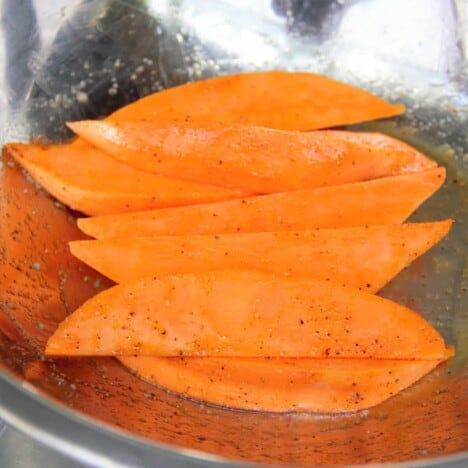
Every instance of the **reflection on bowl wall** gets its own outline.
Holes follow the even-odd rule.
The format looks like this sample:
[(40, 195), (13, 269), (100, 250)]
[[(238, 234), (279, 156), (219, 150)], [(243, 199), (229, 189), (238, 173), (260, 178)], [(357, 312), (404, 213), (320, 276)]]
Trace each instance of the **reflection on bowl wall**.
[(456, 357), (407, 390), (373, 409), (339, 416), (292, 414), (278, 415), (228, 410), (188, 400), (136, 379), (112, 358), (43, 360), (40, 353), (55, 323), (86, 299), (110, 283), (69, 256), (66, 241), (80, 237), (72, 215), (27, 180), (17, 166), (4, 160), (0, 185), (0, 277), (0, 417), (80, 460), (101, 464), (111, 461), (129, 466), (224, 463), (220, 457), (239, 461), (296, 464), (353, 464), (435, 459), (440, 461), (466, 464), (466, 414), (462, 411), (467, 399), (467, 306), (464, 237), (467, 231), (466, 208), (468, 97), (467, 83), (468, 9), (467, 1), (417, 0), (307, 1), (303, 0), (239, 1), (190, 0), (142, 1), (91, 0), (71, 3), (63, 0), (52, 2), (4, 0), (2, 6), (1, 105), (1, 142), (39, 137), (54, 141), (68, 138), (65, 121), (103, 116), (143, 95), (192, 80), (244, 70), (281, 69), (316, 71), (361, 86), (391, 100), (405, 102), (409, 110), (404, 117), (356, 127), (387, 132), (420, 147), (448, 168), (446, 186), (416, 213), (415, 221), (453, 217), (456, 222), (450, 236), (400, 275), (381, 293), (421, 312), (457, 350)]

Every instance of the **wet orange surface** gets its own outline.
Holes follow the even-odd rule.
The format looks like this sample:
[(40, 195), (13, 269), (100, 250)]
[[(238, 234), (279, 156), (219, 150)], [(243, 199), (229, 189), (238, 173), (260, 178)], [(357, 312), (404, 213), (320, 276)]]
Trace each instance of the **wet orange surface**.
[(236, 411), (204, 405), (181, 398), (138, 379), (112, 358), (45, 359), (42, 354), (47, 339), (60, 320), (89, 297), (109, 286), (109, 282), (71, 256), (66, 241), (83, 238), (75, 226), (75, 217), (24, 177), (20, 169), (7, 158), (3, 161), (0, 183), (0, 367), (18, 379), (28, 381), (59, 404), (90, 415), (98, 421), (103, 421), (149, 439), (179, 446), (201, 450), (232, 458), (275, 463), (321, 464), (379, 462), (435, 457), (460, 451), (466, 448), (467, 372), (459, 369), (456, 362), (437, 369), (414, 386), (373, 409), (335, 417), (289, 414), (284, 415)]

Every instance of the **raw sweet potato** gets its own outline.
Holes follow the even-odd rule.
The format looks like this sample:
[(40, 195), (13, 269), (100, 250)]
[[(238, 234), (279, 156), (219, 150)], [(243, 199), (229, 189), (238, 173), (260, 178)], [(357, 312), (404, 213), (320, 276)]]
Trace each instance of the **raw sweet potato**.
[(144, 379), (190, 398), (195, 398), (214, 404), (243, 409), (281, 412), (288, 411), (300, 411), (330, 413), (353, 411), (374, 406), (409, 386), (436, 367), (440, 360), (414, 360), (314, 358), (278, 358), (274, 359), (256, 358), (173, 357), (169, 358), (137, 356), (138, 357), (120, 357), (121, 362)]
[(443, 339), (431, 325), (415, 312), (391, 301), (365, 292), (324, 281), (292, 280), (268, 275), (224, 271), (209, 273), (159, 277), (116, 286), (93, 297), (62, 322), (47, 343), (46, 354), (51, 355), (131, 355), (177, 356), (181, 355), (216, 356), (325, 357), (441, 360), (452, 354), (452, 350), (445, 347)]
[(265, 71), (228, 75), (178, 86), (148, 96), (120, 109), (109, 118), (113, 121), (134, 120), (146, 120), (154, 122), (182, 121), (199, 122), (219, 122), (224, 124), (241, 123), (275, 128), (297, 130), (308, 130), (343, 125), (389, 117), (403, 113), (405, 109), (403, 105), (393, 105), (359, 88), (312, 73), (276, 71)]
[(14, 143), (5, 145), (3, 151), (13, 157), (50, 193), (62, 202), (74, 209), (93, 215), (116, 213), (221, 200), (239, 197), (241, 193), (164, 177), (140, 171), (120, 162), (85, 143), (77, 142), (67, 145), (46, 145)]
[(214, 234), (219, 233), (283, 231), (319, 228), (332, 228), (371, 225), (400, 224), (426, 199), (440, 187), (445, 179), (445, 168), (437, 168), (424, 172), (384, 178), (370, 181), (324, 188), (267, 195), (214, 203), (105, 216), (78, 219), (78, 227), (88, 235), (101, 239), (131, 237), (146, 237), (162, 235)]
[(436, 163), (404, 143), (385, 135), (359, 132), (351, 139), (342, 131), (305, 132), (277, 130), (260, 127), (235, 126), (229, 127), (222, 126), (196, 127), (184, 125), (159, 126), (154, 122), (129, 122), (83, 121), (68, 124), (78, 135), (118, 160), (138, 169), (171, 177), (178, 177), (195, 182), (255, 193), (271, 193), (336, 185), (411, 172), (418, 172), (436, 167)]
[(426, 251), (447, 234), (451, 226), (451, 220), (430, 223), (311, 230), (307, 231), (274, 232), (181, 236), (168, 236), (80, 241), (70, 242), (71, 252), (81, 260), (118, 283), (124, 283), (151, 276), (230, 269), (247, 270), (284, 275), (297, 278), (332, 280), (337, 283), (376, 292), (412, 261)]

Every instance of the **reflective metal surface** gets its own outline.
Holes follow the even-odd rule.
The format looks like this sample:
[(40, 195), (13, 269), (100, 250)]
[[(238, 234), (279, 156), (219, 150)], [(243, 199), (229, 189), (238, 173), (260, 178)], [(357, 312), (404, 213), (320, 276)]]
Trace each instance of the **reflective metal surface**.
[(69, 458), (55, 451), (46, 447), (30, 437), (26, 436), (11, 426), (7, 426), (2, 432), (0, 429), (0, 458), (1, 466), (12, 468), (44, 467), (53, 468), (61, 468), (65, 466), (68, 468), (83, 468), (82, 464), (73, 461)]
[[(348, 1), (258, 0), (166, 0), (96, 0), (80, 1), (2, 0), (0, 72), (0, 142), (41, 136), (55, 141), (68, 137), (64, 121), (107, 114), (121, 105), (153, 91), (188, 81), (240, 70), (281, 68), (316, 71), (362, 86), (392, 100), (406, 102), (409, 111), (404, 117), (363, 127), (392, 133), (424, 149), (448, 168), (448, 180), (442, 191), (416, 214), (414, 219), (439, 219), (450, 216), (457, 220), (451, 235), (431, 252), (417, 261), (382, 292), (422, 312), (457, 349), (456, 358), (398, 396), (371, 410), (342, 416), (278, 415), (233, 411), (203, 405), (177, 397), (136, 379), (112, 359), (42, 360), (40, 352), (50, 330), (72, 307), (107, 284), (92, 272), (83, 270), (66, 254), (66, 237), (78, 236), (69, 213), (42, 194), (13, 167), (2, 165), (3, 201), (0, 212), (0, 239), (13, 234), (5, 226), (17, 228), (20, 248), (15, 256), (0, 243), (3, 275), (0, 279), (0, 416), (29, 435), (80, 460), (102, 466), (205, 466), (223, 457), (234, 461), (297, 464), (354, 464), (407, 461), (427, 466), (430, 462), (464, 466), (468, 463), (467, 418), (468, 342), (466, 244), (467, 240), (468, 76), (468, 2), (464, 0), (352, 0)], [(48, 267), (32, 273), (29, 266), (38, 260)], [(43, 251), (54, 250), (52, 261)], [(14, 206), (11, 219), (4, 214)]]

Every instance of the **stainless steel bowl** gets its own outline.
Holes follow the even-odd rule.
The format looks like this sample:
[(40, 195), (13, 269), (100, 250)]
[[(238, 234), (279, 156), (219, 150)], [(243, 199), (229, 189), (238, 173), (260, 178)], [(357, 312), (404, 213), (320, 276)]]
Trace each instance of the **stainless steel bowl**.
[[(1, 80), (0, 95), (1, 142), (41, 137), (56, 141), (68, 138), (64, 121), (101, 116), (145, 94), (184, 82), (237, 71), (264, 69), (306, 70), (322, 73), (366, 88), (392, 100), (405, 102), (409, 111), (401, 118), (359, 126), (393, 134), (419, 147), (448, 167), (448, 179), (443, 189), (413, 216), (418, 220), (452, 217), (457, 221), (449, 237), (405, 271), (382, 292), (422, 312), (457, 349), (456, 357), (447, 365), (377, 408), (341, 416), (281, 415), (234, 411), (189, 401), (135, 379), (111, 359), (51, 362), (40, 358), (35, 340), (28, 332), (38, 327), (46, 335), (45, 324), (35, 322), (36, 309), (47, 308), (54, 293), (60, 299), (54, 307), (66, 309), (59, 277), (46, 284), (43, 298), (30, 295), (26, 277), (23, 290), (12, 291), (7, 277), (0, 280), (0, 319), (15, 317), (11, 307), (23, 307), (21, 319), (14, 324), (20, 333), (17, 341), (0, 332), (0, 416), (12, 426), (79, 461), (101, 466), (205, 466), (224, 463), (323, 464), (409, 463), (415, 465), (467, 466), (468, 462), (467, 419), (468, 343), (466, 245), (467, 240), (468, 76), (468, 2), (464, 0), (352, 0), (348, 1), (264, 0), (206, 0), (92, 0), (77, 2), (59, 1), (3, 0), (1, 30), (4, 50), (0, 57)], [(26, 209), (37, 200), (18, 192), (19, 210)], [(67, 265), (66, 274), (83, 276), (76, 266)], [(34, 256), (34, 235), (30, 235), (26, 249)], [(51, 228), (51, 242), (64, 247)], [(43, 199), (45, 210), (52, 210), (53, 201)], [(50, 216), (71, 217), (63, 210)]]

